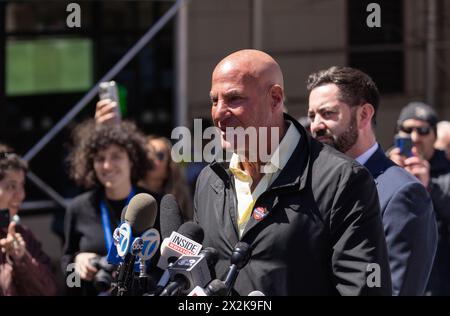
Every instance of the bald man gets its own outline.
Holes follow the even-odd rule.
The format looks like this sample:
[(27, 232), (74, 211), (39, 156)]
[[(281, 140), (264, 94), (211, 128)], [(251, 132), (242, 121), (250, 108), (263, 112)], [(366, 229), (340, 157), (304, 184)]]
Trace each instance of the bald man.
[[(219, 260), (216, 266), (217, 277), (222, 280), (227, 275), (233, 250), (238, 242), (244, 242), (250, 245), (251, 253), (250, 260), (240, 262), (243, 266), (234, 284), (234, 294), (245, 296), (256, 289), (267, 295), (391, 295), (391, 284), (387, 253), (381, 220), (377, 192), (373, 179), (365, 168), (335, 150), (312, 139), (301, 125), (293, 118), (283, 113), (284, 97), (283, 75), (277, 62), (264, 52), (253, 50), (242, 50), (225, 57), (214, 69), (210, 94), (212, 106), (212, 119), (220, 132), (222, 148), (232, 153), (230, 161), (214, 162), (204, 169), (198, 178), (195, 197), (195, 221), (201, 225), (205, 231), (204, 247), (213, 247), (219, 251)], [(243, 137), (246, 141), (240, 142), (239, 137)], [(263, 146), (268, 152), (260, 151)], [(246, 130), (244, 137), (240, 130)]]

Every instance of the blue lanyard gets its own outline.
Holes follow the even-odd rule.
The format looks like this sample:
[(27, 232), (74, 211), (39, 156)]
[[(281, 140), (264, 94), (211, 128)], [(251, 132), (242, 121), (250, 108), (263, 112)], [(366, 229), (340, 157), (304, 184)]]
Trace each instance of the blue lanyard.
[[(107, 249), (108, 253), (110, 249), (113, 242), (112, 240), (112, 236), (110, 220), (108, 208), (106, 206), (105, 202), (102, 198), (100, 201), (100, 206), (102, 222), (103, 229), (105, 242)], [(132, 189), (128, 197), (125, 205), (129, 205), (128, 204), (133, 196), (135, 195), (135, 190), (133, 186)]]

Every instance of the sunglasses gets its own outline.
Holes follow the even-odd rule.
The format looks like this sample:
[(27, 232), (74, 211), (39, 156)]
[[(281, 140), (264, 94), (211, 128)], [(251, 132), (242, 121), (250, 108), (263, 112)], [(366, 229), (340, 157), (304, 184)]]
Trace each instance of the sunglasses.
[(407, 127), (401, 126), (400, 125), (399, 130), (407, 134), (410, 134), (415, 130), (419, 135), (423, 136), (428, 135), (431, 131), (431, 127)]

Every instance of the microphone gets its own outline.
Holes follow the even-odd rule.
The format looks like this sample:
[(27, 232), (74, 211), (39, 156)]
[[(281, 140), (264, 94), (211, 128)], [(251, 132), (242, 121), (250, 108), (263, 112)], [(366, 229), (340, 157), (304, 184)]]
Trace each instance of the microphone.
[(170, 274), (167, 269), (171, 265), (180, 257), (183, 255), (196, 255), (200, 253), (202, 246), (201, 244), (204, 238), (204, 232), (200, 225), (193, 222), (186, 222), (179, 227), (178, 232), (172, 232), (169, 238), (166, 238), (163, 242), (161, 248), (161, 255), (157, 265), (161, 269), (165, 270), (158, 283), (156, 294), (160, 293), (168, 283), (170, 279)]
[(153, 196), (149, 194), (145, 193), (139, 193), (132, 198), (129, 203), (126, 211), (124, 217), (125, 221), (131, 226), (133, 235), (137, 236), (141, 234), (148, 229), (153, 227), (156, 219), (157, 211), (157, 203)]
[(157, 266), (162, 269), (167, 269), (170, 262), (169, 261), (175, 262), (177, 259), (183, 255), (198, 255), (200, 252), (202, 247), (201, 243), (203, 242), (204, 236), (204, 232), (202, 228), (197, 224), (193, 222), (187, 222), (180, 226), (178, 232), (173, 231), (166, 243), (165, 247), (161, 247), (161, 256), (158, 262)]
[(162, 239), (169, 237), (173, 231), (177, 231), (183, 223), (182, 213), (178, 204), (175, 198), (172, 194), (165, 194), (161, 200), (160, 205), (160, 231)]
[(250, 296), (265, 296), (265, 294), (260, 291), (259, 291), (256, 290), (251, 292), (247, 295)]
[[(119, 228), (119, 240), (117, 244), (117, 253), (123, 258), (123, 262), (120, 266), (117, 281), (118, 290), (117, 295), (122, 296), (126, 294), (131, 283), (136, 259), (137, 256), (140, 256), (141, 274), (143, 265), (144, 275), (145, 273), (145, 259), (154, 255), (159, 244), (159, 234), (156, 230), (152, 228), (155, 222), (157, 211), (157, 201), (149, 194), (145, 193), (141, 193), (134, 196), (130, 201), (124, 215), (124, 221)], [(150, 250), (145, 246), (145, 240), (148, 244), (151, 239), (153, 241)], [(115, 230), (115, 236), (114, 240), (116, 241), (117, 235)]]
[(238, 242), (233, 250), (230, 260), (231, 264), (229, 271), (224, 282), (227, 287), (227, 296), (229, 295), (238, 275), (240, 270), (247, 264), (251, 256), (251, 248), (247, 243), (243, 242)]
[(125, 222), (125, 215), (127, 208), (128, 205), (125, 205), (122, 210), (120, 219), (121, 223)]
[(197, 286), (187, 295), (190, 296), (226, 296), (227, 294), (227, 287), (223, 281), (218, 279), (214, 279), (204, 288)]
[(168, 268), (170, 275), (171, 283), (161, 292), (160, 296), (167, 296), (186, 295), (192, 291), (197, 286), (204, 287), (212, 280), (210, 267), (214, 267), (218, 260), (218, 252), (213, 248), (206, 248), (199, 253), (201, 254), (194, 256), (189, 256), (183, 255), (172, 265)]

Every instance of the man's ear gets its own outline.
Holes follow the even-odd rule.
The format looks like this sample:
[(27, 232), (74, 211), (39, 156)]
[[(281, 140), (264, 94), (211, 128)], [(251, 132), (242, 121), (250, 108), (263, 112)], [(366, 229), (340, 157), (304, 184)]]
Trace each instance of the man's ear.
[(372, 124), (372, 119), (375, 114), (375, 110), (373, 106), (369, 103), (364, 103), (364, 104), (360, 106), (357, 113), (358, 113), (358, 124), (360, 128), (362, 128)]
[(283, 108), (284, 100), (284, 93), (283, 89), (280, 85), (276, 84), (272, 86), (270, 90), (270, 96), (272, 100), (272, 109), (274, 110), (280, 108), (282, 109)]

